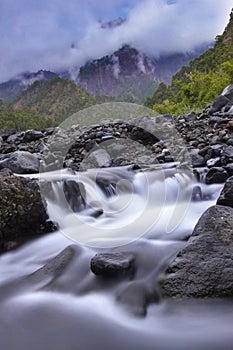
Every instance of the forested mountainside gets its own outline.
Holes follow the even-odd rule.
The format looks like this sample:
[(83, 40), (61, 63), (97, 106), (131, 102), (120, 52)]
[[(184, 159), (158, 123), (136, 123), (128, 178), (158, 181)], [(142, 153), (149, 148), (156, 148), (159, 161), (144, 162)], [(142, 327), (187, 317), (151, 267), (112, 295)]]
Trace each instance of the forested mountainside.
[(0, 99), (2, 99), (4, 103), (12, 103), (15, 99), (22, 91), (26, 90), (29, 86), (35, 82), (40, 80), (43, 81), (48, 81), (53, 79), (57, 77), (57, 74), (50, 71), (42, 70), (37, 71), (39, 72), (33, 72), (35, 73), (28, 72), (20, 74), (14, 78), (2, 83), (0, 83)]
[(191, 61), (189, 65), (182, 68), (173, 78), (171, 86), (167, 86), (162, 82), (151, 98), (147, 98), (145, 105), (150, 107), (161, 113), (170, 113), (176, 115), (194, 109), (199, 109), (203, 108), (214, 100), (222, 91), (226, 86), (233, 83), (233, 11), (230, 16), (230, 20), (222, 35), (217, 36), (215, 46), (207, 51), (199, 57)]
[(34, 111), (19, 110), (15, 110), (11, 107), (13, 106), (8, 106), (4, 105), (2, 101), (0, 99), (0, 129), (14, 129), (19, 131), (23, 130), (32, 129), (41, 129), (55, 125), (52, 119), (42, 115)]
[(82, 88), (78, 86), (71, 80), (59, 78), (48, 81), (38, 81), (34, 83), (25, 91), (20, 95), (13, 105), (14, 110), (22, 109), (37, 113), (52, 120), (55, 124), (59, 123), (74, 113), (86, 107), (109, 100), (108, 98), (100, 97), (96, 97), (89, 94)]

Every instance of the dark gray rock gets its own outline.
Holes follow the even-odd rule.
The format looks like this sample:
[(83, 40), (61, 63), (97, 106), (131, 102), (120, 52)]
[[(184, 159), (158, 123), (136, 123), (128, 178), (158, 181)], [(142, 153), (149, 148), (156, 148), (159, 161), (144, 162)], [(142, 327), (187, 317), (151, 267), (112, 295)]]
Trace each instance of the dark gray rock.
[(174, 119), (173, 119), (172, 115), (168, 114), (163, 114), (165, 115), (158, 115), (155, 119), (156, 123), (162, 123), (169, 122), (173, 122)]
[(9, 136), (17, 132), (16, 131), (15, 129), (3, 129), (1, 130), (0, 131), (0, 135), (3, 139), (5, 142)]
[(83, 163), (83, 166), (85, 166), (86, 161), (89, 167), (91, 167), (95, 168), (96, 167), (107, 167), (111, 166), (111, 158), (109, 154), (103, 149), (97, 149), (88, 156)]
[(36, 181), (16, 176), (15, 177), (9, 169), (4, 169), (0, 171), (0, 191), (1, 195), (0, 208), (0, 246), (5, 241), (10, 241), (14, 239), (22, 239), (29, 236), (35, 236), (46, 232), (49, 227), (47, 224), (47, 219), (48, 219), (45, 207), (40, 194), (39, 187)]
[(197, 115), (195, 114), (190, 114), (184, 117), (186, 122), (190, 122), (191, 123), (196, 121), (197, 119)]
[(227, 172), (229, 175), (229, 176), (233, 176), (233, 163), (232, 163), (228, 164), (228, 165), (224, 167)]
[(203, 167), (205, 165), (205, 161), (204, 157), (199, 154), (198, 155), (199, 151), (198, 149), (194, 149), (190, 150), (190, 155), (193, 167)]
[(38, 173), (39, 171), (39, 167), (40, 161), (39, 163), (38, 155), (33, 154), (29, 152), (23, 151), (17, 151), (6, 155), (3, 160), (0, 161), (0, 169), (7, 168), (11, 170), (13, 172), (19, 174), (25, 174)]
[(44, 136), (44, 135), (41, 131), (33, 130), (27, 130), (24, 134), (22, 140), (24, 142), (30, 142), (38, 140)]
[(227, 180), (221, 193), (217, 201), (218, 206), (219, 205), (228, 206), (233, 208), (233, 176)]
[(79, 212), (85, 208), (86, 206), (86, 192), (85, 188), (83, 184), (72, 180), (66, 180), (63, 185), (63, 188), (66, 199), (69, 205), (74, 212)]
[(96, 254), (91, 260), (91, 270), (95, 275), (105, 277), (116, 277), (121, 276), (126, 274), (128, 275), (133, 273), (134, 269), (134, 257), (131, 255), (120, 253), (102, 253), (100, 254)]
[(213, 167), (207, 172), (206, 177), (206, 184), (220, 183), (224, 183), (227, 179), (229, 176), (229, 175), (225, 169), (221, 167)]
[(220, 95), (214, 102), (209, 111), (209, 114), (212, 115), (216, 112), (220, 111), (221, 109), (222, 108), (227, 105), (230, 101), (226, 96)]
[(219, 206), (213, 206), (206, 211), (202, 216), (196, 226), (193, 233), (186, 246), (178, 255), (175, 260), (171, 263), (166, 272), (160, 279), (160, 284), (162, 295), (172, 297), (194, 297), (198, 298), (209, 297), (222, 297), (233, 296), (233, 209), (229, 207)]
[(221, 155), (227, 158), (233, 158), (233, 145), (232, 147), (231, 145), (226, 147), (222, 150)]
[(216, 157), (218, 158), (209, 159), (206, 164), (207, 164), (207, 166), (211, 168), (212, 167), (217, 167), (221, 165), (221, 161), (220, 157)]
[(229, 100), (233, 102), (233, 85), (230, 85), (226, 87), (222, 93), (222, 95), (229, 99)]

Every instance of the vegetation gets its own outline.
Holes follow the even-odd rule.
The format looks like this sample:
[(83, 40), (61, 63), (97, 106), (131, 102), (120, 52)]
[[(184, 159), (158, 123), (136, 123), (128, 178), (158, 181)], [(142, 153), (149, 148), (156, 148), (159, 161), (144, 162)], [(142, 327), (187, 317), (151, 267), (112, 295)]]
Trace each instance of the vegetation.
[(31, 111), (19, 110), (13, 110), (13, 108), (9, 106), (5, 106), (1, 100), (0, 101), (0, 129), (15, 129), (18, 131), (30, 129), (42, 129), (48, 127), (53, 126), (53, 121), (50, 119)]
[(145, 105), (154, 109), (159, 113), (170, 113), (176, 115), (203, 108), (214, 100), (223, 90), (226, 86), (233, 83), (233, 14), (231, 12), (230, 21), (223, 34), (219, 36), (217, 36), (215, 46), (207, 51), (199, 57), (190, 62), (189, 66), (183, 68), (173, 77), (172, 86), (167, 86), (162, 83), (152, 97), (147, 99)]
[(59, 78), (56, 78), (47, 82), (43, 81), (38, 81), (33, 84), (25, 91), (24, 90), (12, 107), (16, 110), (21, 109), (36, 113), (50, 119), (53, 123), (58, 124), (74, 113), (82, 109), (104, 101), (106, 100), (104, 98), (96, 97), (89, 94), (82, 88), (78, 86), (71, 80)]

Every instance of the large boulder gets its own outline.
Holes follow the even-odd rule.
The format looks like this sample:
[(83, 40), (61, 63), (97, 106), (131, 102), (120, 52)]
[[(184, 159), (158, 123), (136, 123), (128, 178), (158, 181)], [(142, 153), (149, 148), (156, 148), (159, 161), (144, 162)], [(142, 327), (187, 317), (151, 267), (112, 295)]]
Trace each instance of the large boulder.
[(222, 95), (220, 95), (214, 102), (210, 109), (209, 114), (212, 115), (217, 112), (221, 111), (221, 109), (230, 103), (230, 101), (226, 96)]
[(45, 207), (40, 195), (39, 186), (35, 180), (14, 176), (9, 169), (4, 169), (0, 171), (0, 190), (1, 194), (0, 209), (0, 248), (2, 249), (6, 242), (18, 240), (22, 240), (26, 237), (31, 236), (36, 236), (40, 234), (45, 233), (51, 230), (51, 227), (46, 220), (48, 219)]
[(206, 184), (223, 183), (226, 181), (229, 176), (229, 175), (225, 169), (221, 167), (213, 167), (207, 172), (206, 177)]
[(229, 100), (233, 102), (233, 84), (228, 86), (223, 90), (222, 95), (229, 99)]
[(103, 149), (98, 149), (94, 151), (88, 156), (88, 157), (84, 159), (82, 166), (82, 167), (84, 170), (87, 165), (87, 168), (92, 168), (107, 167), (111, 166), (111, 158), (107, 151)]
[(186, 246), (182, 249), (160, 280), (160, 284), (162, 295), (172, 297), (194, 297), (198, 298), (209, 297), (224, 297), (233, 296), (233, 208), (216, 205), (210, 208), (203, 214), (196, 226), (193, 233)]
[(40, 164), (38, 155), (25, 151), (15, 151), (15, 152), (8, 154), (4, 156), (3, 157), (0, 162), (0, 169), (7, 168), (11, 170), (13, 172), (19, 174), (25, 174), (38, 173), (39, 171), (39, 164)]
[(233, 176), (227, 180), (221, 193), (217, 201), (218, 206), (219, 205), (228, 206), (233, 208)]

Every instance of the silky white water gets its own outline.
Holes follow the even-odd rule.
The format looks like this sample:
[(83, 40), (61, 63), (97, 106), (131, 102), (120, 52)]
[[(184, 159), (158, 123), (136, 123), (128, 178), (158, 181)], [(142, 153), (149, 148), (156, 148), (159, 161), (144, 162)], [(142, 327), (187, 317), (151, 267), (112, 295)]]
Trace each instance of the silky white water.
[[(198, 184), (186, 174), (175, 169), (149, 169), (144, 172), (135, 172), (128, 167), (102, 170), (92, 170), (82, 174), (66, 172), (42, 174), (40, 181), (49, 185), (46, 196), (50, 218), (58, 223), (61, 228), (56, 232), (38, 239), (0, 257), (0, 294), (1, 314), (0, 329), (1, 349), (6, 350), (43, 350), (91, 350), (166, 349), (233, 349), (233, 302), (220, 300), (191, 300), (187, 301), (163, 300), (148, 306), (146, 316), (142, 316), (144, 309), (143, 296), (149, 291), (157, 292), (157, 278), (164, 270), (169, 262), (184, 245), (200, 216), (206, 209), (215, 203), (222, 186)], [(117, 279), (105, 280), (94, 275), (90, 269), (90, 261), (96, 252), (132, 252), (136, 262), (136, 273), (132, 279)], [(71, 205), (80, 205), (71, 201), (64, 193), (64, 181), (73, 181), (83, 185), (84, 196), (87, 204), (82, 203), (78, 212), (73, 212)], [(202, 195), (192, 196), (192, 189), (199, 185)]]

